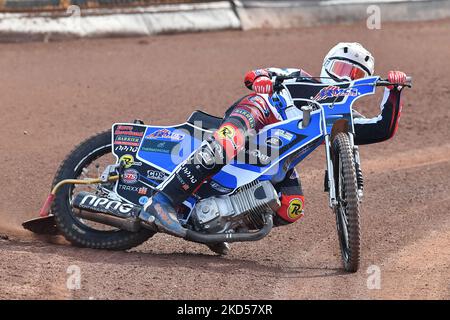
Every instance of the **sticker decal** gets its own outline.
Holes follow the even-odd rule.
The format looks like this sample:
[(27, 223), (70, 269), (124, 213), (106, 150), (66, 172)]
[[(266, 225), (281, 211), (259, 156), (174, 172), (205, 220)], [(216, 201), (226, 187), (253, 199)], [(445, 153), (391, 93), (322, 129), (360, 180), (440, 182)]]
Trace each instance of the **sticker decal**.
[(165, 129), (160, 129), (146, 136), (145, 135), (145, 139), (154, 140), (166, 139), (175, 141), (179, 141), (183, 140), (185, 136), (184, 134), (176, 133), (164, 128)]
[(212, 180), (210, 182), (210, 186), (214, 189), (222, 193), (229, 193), (234, 190), (233, 189), (225, 187), (218, 183)]
[(138, 194), (142, 195), (146, 195), (148, 191), (148, 188), (146, 187), (140, 187), (137, 192)]
[(126, 168), (130, 168), (134, 163), (134, 158), (133, 156), (129, 154), (124, 154), (126, 155), (121, 156), (119, 160), (119, 162), (123, 161), (125, 163), (124, 167)]
[(298, 219), (303, 213), (303, 201), (299, 198), (294, 198), (289, 202), (288, 213), (288, 217), (294, 220)]
[(329, 87), (322, 88), (317, 94), (314, 98), (313, 100), (320, 101), (325, 100), (329, 98), (333, 98), (349, 96), (358, 96), (359, 93), (358, 89), (354, 88), (347, 89), (345, 88), (341, 88), (334, 86), (327, 86)]
[(132, 136), (137, 137), (142, 137), (144, 134), (144, 132), (141, 132), (133, 131), (133, 126), (121, 125), (119, 125), (114, 132), (114, 135)]
[(242, 119), (246, 122), (248, 122), (248, 124), (249, 128), (254, 129), (256, 123), (254, 118), (252, 114), (247, 110), (241, 108), (237, 108), (230, 114), (230, 118), (232, 116), (238, 117)]
[(138, 147), (140, 143), (141, 139), (140, 137), (131, 136), (125, 135), (116, 135), (114, 141), (114, 145), (123, 145), (127, 146)]
[(161, 171), (153, 170), (147, 170), (147, 176), (148, 178), (153, 180), (164, 181), (166, 179), (167, 175)]
[(289, 141), (291, 141), (293, 139), (294, 135), (291, 133), (281, 129), (277, 129), (273, 131), (273, 135), (276, 136), (283, 138)]
[(233, 139), (235, 135), (235, 128), (230, 125), (224, 125), (218, 132), (218, 137), (222, 139), (227, 139), (225, 140), (233, 141)]
[(144, 141), (140, 149), (143, 151), (148, 152), (153, 152), (167, 154), (171, 154), (172, 151), (175, 146), (179, 144), (179, 142), (168, 141), (164, 141), (151, 139), (144, 139)]
[(139, 178), (139, 174), (137, 170), (132, 169), (128, 169), (126, 170), (125, 170), (122, 176), (122, 182), (128, 185), (131, 185), (136, 184)]
[(143, 196), (139, 198), (139, 204), (144, 205), (148, 202), (149, 198), (145, 196)]
[(268, 137), (265, 142), (268, 146), (277, 148), (281, 147), (283, 143), (282, 142), (279, 138), (275, 137)]
[(113, 128), (114, 151), (132, 152), (137, 152), (135, 151), (131, 151), (135, 148), (139, 147), (141, 141), (144, 135), (145, 127), (141, 126), (134, 125), (128, 124), (116, 124)]

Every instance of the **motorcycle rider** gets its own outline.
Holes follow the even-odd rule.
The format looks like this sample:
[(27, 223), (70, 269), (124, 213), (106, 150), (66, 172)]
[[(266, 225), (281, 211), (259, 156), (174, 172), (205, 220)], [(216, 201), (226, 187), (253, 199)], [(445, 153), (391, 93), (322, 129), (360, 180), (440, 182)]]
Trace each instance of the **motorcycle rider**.
[[(304, 78), (313, 83), (322, 83), (332, 85), (340, 82), (353, 80), (373, 75), (374, 71), (374, 57), (360, 43), (339, 43), (330, 50), (324, 59), (321, 73), (320, 82), (301, 69), (283, 69), (273, 68), (253, 70), (245, 75), (245, 85), (254, 92), (240, 99), (228, 109), (221, 125), (196, 151), (178, 166), (176, 170), (158, 187), (159, 191), (146, 204), (140, 214), (140, 218), (146, 221), (153, 221), (161, 231), (181, 237), (185, 236), (186, 232), (177, 219), (176, 207), (199, 189), (203, 183), (221, 170), (221, 168), (245, 148), (246, 136), (257, 132), (267, 125), (283, 120), (281, 114), (264, 97), (273, 93), (273, 85), (271, 77), (279, 75), (287, 75)], [(389, 71), (388, 80), (396, 85), (386, 87), (381, 105), (381, 113), (375, 118), (354, 117), (355, 136), (353, 141), (358, 145), (380, 142), (391, 138), (396, 132), (402, 107), (399, 87), (407, 81), (405, 73), (398, 71)], [(274, 186), (280, 194), (281, 206), (274, 218), (274, 225), (290, 224), (303, 216), (304, 198), (297, 172), (293, 169), (282, 182)], [(226, 254), (229, 249), (227, 242), (208, 245), (215, 253)], [(297, 204), (294, 208), (291, 203)]]

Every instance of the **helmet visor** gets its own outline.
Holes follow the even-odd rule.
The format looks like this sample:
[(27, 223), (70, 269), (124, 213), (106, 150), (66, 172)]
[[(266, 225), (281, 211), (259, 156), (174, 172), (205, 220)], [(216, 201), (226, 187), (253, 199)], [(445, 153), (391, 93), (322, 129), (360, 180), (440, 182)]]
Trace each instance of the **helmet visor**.
[(346, 78), (350, 80), (354, 80), (366, 77), (367, 76), (367, 72), (365, 71), (360, 67), (349, 62), (340, 60), (333, 60), (329, 72), (335, 76), (341, 79), (342, 78)]

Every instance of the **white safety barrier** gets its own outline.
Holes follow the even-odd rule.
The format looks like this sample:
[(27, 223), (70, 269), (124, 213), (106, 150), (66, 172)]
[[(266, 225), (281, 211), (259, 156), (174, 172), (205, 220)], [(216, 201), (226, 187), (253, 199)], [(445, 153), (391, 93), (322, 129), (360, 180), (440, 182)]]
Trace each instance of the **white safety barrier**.
[(0, 14), (0, 36), (23, 36), (32, 38), (38, 36), (61, 38), (62, 37), (91, 37), (114, 36), (142, 36), (155, 34), (179, 32), (192, 32), (209, 30), (240, 29), (240, 21), (229, 1), (220, 1), (222, 2), (173, 5), (164, 5), (141, 8), (113, 9), (72, 10), (71, 15), (55, 17), (44, 13), (37, 14), (9, 13)]
[(446, 18), (450, 17), (450, 0), (349, 0), (287, 1), (269, 1), (235, 0), (236, 10), (241, 21), (241, 25), (244, 30), (259, 28), (283, 28), (313, 26), (328, 24), (343, 23), (349, 23), (368, 19), (372, 11), (373, 5), (380, 9), (381, 21), (407, 21), (432, 20)]

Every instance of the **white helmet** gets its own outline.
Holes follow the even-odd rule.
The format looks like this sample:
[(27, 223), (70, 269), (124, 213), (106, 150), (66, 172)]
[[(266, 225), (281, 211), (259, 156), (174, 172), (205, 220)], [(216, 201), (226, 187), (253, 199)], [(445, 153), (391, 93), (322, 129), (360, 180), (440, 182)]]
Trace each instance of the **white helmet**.
[(324, 58), (323, 64), (320, 77), (324, 77), (320, 80), (324, 83), (331, 83), (354, 80), (368, 76), (373, 75), (374, 71), (374, 58), (369, 51), (364, 48), (360, 43), (346, 43), (342, 42), (333, 47)]

